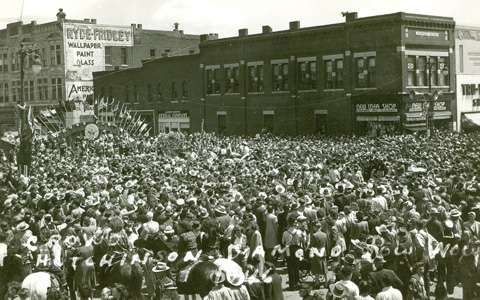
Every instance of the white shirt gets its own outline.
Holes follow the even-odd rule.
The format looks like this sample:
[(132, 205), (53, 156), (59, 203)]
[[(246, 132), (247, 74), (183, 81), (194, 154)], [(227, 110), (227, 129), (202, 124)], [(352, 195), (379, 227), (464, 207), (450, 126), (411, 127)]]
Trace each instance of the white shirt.
[(378, 293), (375, 299), (378, 300), (403, 300), (403, 298), (401, 292), (397, 289), (396, 289), (391, 286), (383, 288), (382, 292)]
[(341, 284), (345, 287), (347, 299), (351, 300), (355, 300), (355, 297), (359, 296), (359, 289), (357, 285), (353, 282), (349, 280), (340, 280)]
[(3, 261), (4, 259), (7, 255), (7, 244), (3, 243), (0, 243), (0, 267), (3, 267)]

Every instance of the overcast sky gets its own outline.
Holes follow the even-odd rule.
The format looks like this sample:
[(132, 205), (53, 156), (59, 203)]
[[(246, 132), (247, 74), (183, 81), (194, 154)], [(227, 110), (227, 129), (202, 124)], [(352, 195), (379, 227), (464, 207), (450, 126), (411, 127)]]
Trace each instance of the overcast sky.
[[(248, 28), (250, 33), (256, 33), (261, 32), (261, 25), (270, 25), (274, 31), (287, 29), (290, 21), (299, 20), (302, 27), (343, 22), (342, 11), (357, 11), (360, 17), (403, 11), (407, 12), (454, 17), (457, 24), (468, 25), (480, 25), (479, 13), (480, 9), (480, 0), (328, 0), (235, 0), (83, 0), (24, 0), (23, 17), (24, 24), (36, 19), (40, 23), (54, 20), (58, 8), (62, 7), (70, 19), (96, 18), (99, 24), (129, 25), (133, 23), (143, 23), (143, 28), (168, 30), (173, 29), (173, 22), (179, 22), (182, 29), (187, 33), (199, 34), (206, 33), (219, 33), (220, 37), (237, 35), (240, 28)], [(0, 28), (4, 28), (7, 23), (14, 22), (20, 19), (22, 8), (22, 0), (0, 0)]]

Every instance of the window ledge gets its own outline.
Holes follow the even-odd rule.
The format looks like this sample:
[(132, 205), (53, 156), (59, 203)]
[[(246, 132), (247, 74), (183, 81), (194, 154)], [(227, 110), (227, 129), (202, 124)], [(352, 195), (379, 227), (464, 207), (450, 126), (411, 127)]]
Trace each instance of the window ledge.
[(290, 92), (291, 91), (272, 91), (272, 94), (286, 94)]
[(220, 93), (217, 93), (213, 94), (206, 94), (206, 96), (221, 96), (221, 94)]
[(317, 92), (317, 89), (310, 89), (306, 90), (298, 90), (298, 93), (308, 93)]
[(240, 95), (240, 93), (238, 92), (234, 92), (236, 93), (226, 93), (223, 95)]
[(248, 92), (249, 95), (259, 95), (264, 94), (264, 92)]
[(343, 87), (342, 89), (325, 89), (322, 91), (327, 92), (333, 92), (344, 91)]
[(374, 87), (366, 87), (364, 88), (357, 88), (353, 89), (358, 91), (359, 89), (360, 91), (363, 90), (375, 90), (378, 88)]

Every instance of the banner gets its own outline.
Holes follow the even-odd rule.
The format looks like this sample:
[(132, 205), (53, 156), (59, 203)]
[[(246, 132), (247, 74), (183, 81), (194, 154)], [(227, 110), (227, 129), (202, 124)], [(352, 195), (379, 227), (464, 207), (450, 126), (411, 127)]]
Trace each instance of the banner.
[(67, 23), (63, 23), (65, 69), (66, 101), (85, 102), (88, 96), (93, 94), (93, 72), (105, 71), (105, 47), (133, 47), (133, 35), (132, 28), (127, 26), (114, 26), (95, 24)]

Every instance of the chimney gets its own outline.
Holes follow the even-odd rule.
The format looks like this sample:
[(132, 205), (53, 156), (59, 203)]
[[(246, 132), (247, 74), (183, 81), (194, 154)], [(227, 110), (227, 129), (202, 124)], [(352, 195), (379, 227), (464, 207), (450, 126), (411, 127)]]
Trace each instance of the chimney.
[(61, 22), (65, 20), (66, 16), (66, 14), (64, 13), (62, 8), (59, 8), (59, 10), (57, 14), (56, 13), (57, 21)]
[(300, 29), (300, 21), (293, 21), (289, 23), (289, 29), (292, 30), (296, 30)]
[(137, 29), (141, 29), (140, 30), (142, 29), (142, 24), (137, 24)]
[(37, 25), (37, 22), (35, 21), (31, 21), (30, 25), (31, 24), (33, 26)]
[(262, 33), (265, 34), (272, 33), (272, 29), (269, 25), (265, 25), (263, 26), (262, 27)]
[(91, 19), (91, 23), (93, 24), (97, 24), (97, 19)]
[(134, 23), (132, 23), (131, 26), (134, 30), (136, 28), (136, 24)]
[(218, 33), (209, 33), (209, 35), (208, 39), (211, 40), (217, 40), (218, 38)]
[(175, 22), (174, 25), (174, 31), (178, 31), (179, 27), (179, 23), (177, 22)]
[(248, 29), (244, 28), (245, 29), (239, 29), (239, 37), (243, 37), (248, 36)]
[(342, 12), (342, 16), (344, 16), (346, 20), (347, 23), (355, 20), (358, 18), (358, 13), (356, 12)]

